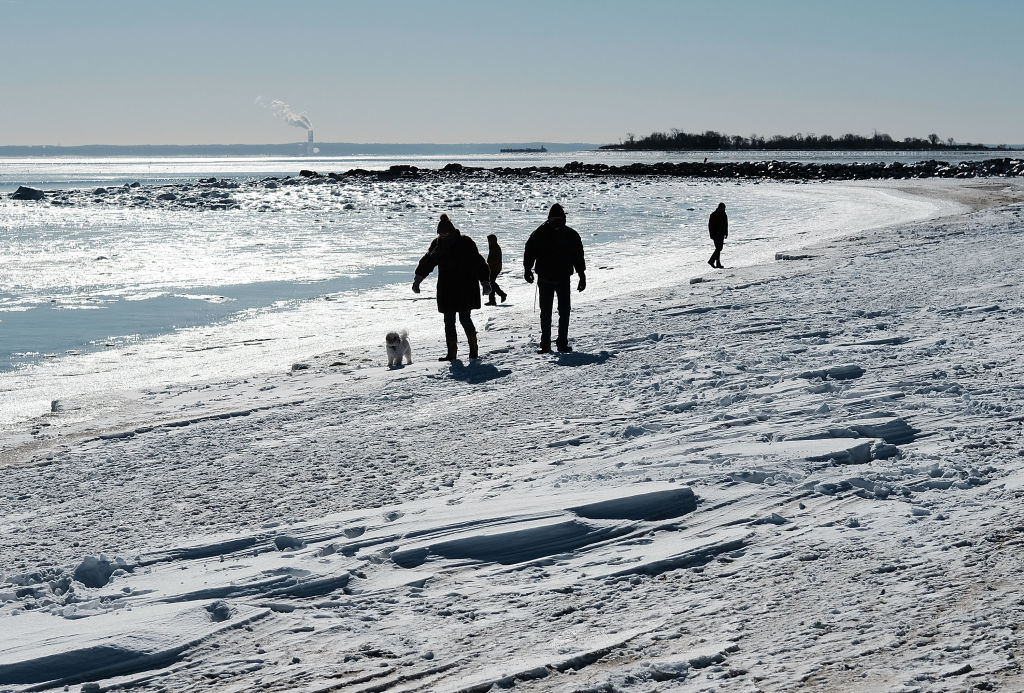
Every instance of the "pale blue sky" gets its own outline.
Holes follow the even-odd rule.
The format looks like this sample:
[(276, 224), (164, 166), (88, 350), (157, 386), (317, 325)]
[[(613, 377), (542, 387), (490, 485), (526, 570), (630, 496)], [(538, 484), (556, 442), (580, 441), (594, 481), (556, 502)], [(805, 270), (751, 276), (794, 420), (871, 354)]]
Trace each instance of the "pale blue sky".
[(292, 142), (306, 137), (255, 101), (280, 99), (310, 119), (318, 141), (382, 142), (617, 141), (630, 132), (714, 129), (731, 134), (869, 134), (876, 129), (898, 138), (933, 133), (975, 143), (1024, 143), (1024, 0), (447, 0), (305, 1), (225, 0), (0, 0), (0, 144), (184, 144)]

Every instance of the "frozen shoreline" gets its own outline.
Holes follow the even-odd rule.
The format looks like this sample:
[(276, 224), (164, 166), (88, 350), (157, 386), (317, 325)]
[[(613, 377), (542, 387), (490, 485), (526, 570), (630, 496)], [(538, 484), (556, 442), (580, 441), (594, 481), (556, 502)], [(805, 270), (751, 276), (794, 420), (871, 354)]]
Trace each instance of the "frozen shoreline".
[[(682, 273), (654, 286), (580, 303), (571, 330), (578, 353), (547, 359), (529, 353), (534, 313), (509, 310), (480, 321), (483, 361), (446, 366), (430, 360), (437, 314), (425, 311), (426, 330), (414, 333), (415, 364), (402, 369), (329, 367), (328, 357), (305, 370), (144, 393), (88, 426), (8, 450), (0, 493), (9, 509), (0, 528), (9, 539), (0, 555), (0, 622), (14, 637), (0, 647), (0, 689), (20, 690), (39, 681), (130, 683), (142, 690), (325, 690), (332, 686), (386, 690), (487, 690), (494, 683), (529, 690), (960, 690), (972, 686), (1010, 687), (1019, 677), (1019, 548), (1022, 542), (1024, 379), (1016, 342), (1024, 327), (1021, 294), (1024, 245), (1021, 187), (1008, 181), (993, 191), (990, 183), (893, 187), (897, 194), (939, 193), (979, 211), (831, 238), (804, 248), (800, 259), (735, 267), (720, 273)], [(83, 653), (116, 646), (107, 675), (91, 672)], [(100, 553), (124, 558), (124, 573), (116, 562), (81, 562)], [(97, 587), (71, 583), (75, 566)]]
[[(27, 228), (13, 247), (7, 266), (8, 285), (19, 287), (5, 308), (24, 312), (4, 314), (0, 348), (30, 352), (23, 366), (0, 374), (0, 427), (48, 412), (53, 399), (79, 411), (106, 410), (124, 389), (156, 389), (182, 383), (240, 378), (250, 374), (278, 372), (332, 350), (330, 361), (350, 366), (377, 364), (381, 334), (396, 324), (411, 330), (420, 346), (433, 343), (437, 327), (431, 294), (413, 298), (406, 283), (417, 258), (428, 243), (437, 209), (449, 207), (463, 230), (481, 242), (485, 233), (498, 232), (506, 252), (505, 284), (513, 289), (512, 300), (498, 310), (477, 313), (483, 318), (532, 309), (531, 288), (519, 279), (518, 259), (526, 233), (537, 225), (547, 199), (571, 200), (572, 221), (586, 236), (591, 267), (591, 288), (579, 300), (589, 302), (678, 281), (680, 273), (706, 274), (706, 209), (728, 198), (735, 232), (726, 256), (736, 266), (770, 262), (778, 252), (877, 226), (953, 213), (961, 208), (956, 203), (907, 195), (881, 184), (878, 190), (855, 185), (735, 184), (632, 178), (595, 181), (578, 178), (551, 181), (404, 182), (385, 184), (356, 180), (339, 186), (298, 179), (274, 189), (222, 181), (183, 188), (177, 200), (161, 200), (161, 187), (128, 188), (94, 201), (91, 192), (69, 197), (69, 206), (8, 203), (9, 223)], [(237, 210), (149, 210), (150, 204), (173, 206), (190, 199), (218, 201), (231, 189)], [(62, 344), (45, 345), (51, 326), (81, 324)], [(275, 300), (262, 282), (292, 287), (304, 300)], [(35, 248), (51, 244), (64, 250), (59, 275), (48, 256)]]

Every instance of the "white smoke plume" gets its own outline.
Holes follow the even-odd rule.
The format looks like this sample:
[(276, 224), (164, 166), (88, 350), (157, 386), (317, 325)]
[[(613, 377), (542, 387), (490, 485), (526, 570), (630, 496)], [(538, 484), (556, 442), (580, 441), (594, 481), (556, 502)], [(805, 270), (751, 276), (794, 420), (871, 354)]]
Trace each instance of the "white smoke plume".
[(284, 121), (289, 125), (308, 130), (312, 130), (311, 122), (305, 114), (296, 114), (289, 105), (280, 100), (274, 100), (268, 103), (261, 97), (257, 97), (256, 103), (265, 108), (270, 108), (277, 117)]

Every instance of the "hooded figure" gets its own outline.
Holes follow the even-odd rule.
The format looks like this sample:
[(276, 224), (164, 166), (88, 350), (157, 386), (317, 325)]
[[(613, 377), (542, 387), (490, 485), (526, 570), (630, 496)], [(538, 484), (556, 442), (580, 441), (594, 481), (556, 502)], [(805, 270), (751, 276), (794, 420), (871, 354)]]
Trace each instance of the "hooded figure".
[(444, 317), (447, 354), (438, 360), (453, 361), (457, 353), (457, 334), (454, 322), (457, 314), (465, 332), (469, 346), (469, 358), (474, 359), (478, 358), (477, 334), (470, 314), (471, 310), (480, 308), (481, 287), (489, 292), (489, 272), (487, 263), (480, 254), (475, 243), (470, 237), (463, 235), (454, 226), (446, 214), (442, 214), (437, 227), (437, 235), (417, 265), (412, 291), (419, 294), (420, 282), (437, 267), (438, 271), (436, 294), (438, 310)]
[(708, 225), (710, 237), (714, 243), (715, 247), (715, 251), (709, 259), (708, 264), (715, 268), (724, 268), (720, 261), (720, 254), (723, 248), (724, 242), (728, 235), (728, 219), (725, 210), (725, 203), (720, 203), (714, 212), (710, 215)]
[(541, 339), (538, 353), (551, 353), (551, 322), (554, 297), (558, 296), (559, 323), (556, 344), (559, 352), (572, 352), (568, 342), (568, 327), (571, 308), (570, 278), (574, 272), (579, 273), (578, 292), (586, 288), (584, 251), (580, 235), (566, 224), (566, 216), (562, 206), (556, 203), (550, 209), (547, 221), (535, 230), (528, 239), (524, 253), (525, 280), (532, 284), (535, 270), (537, 274), (541, 325)]

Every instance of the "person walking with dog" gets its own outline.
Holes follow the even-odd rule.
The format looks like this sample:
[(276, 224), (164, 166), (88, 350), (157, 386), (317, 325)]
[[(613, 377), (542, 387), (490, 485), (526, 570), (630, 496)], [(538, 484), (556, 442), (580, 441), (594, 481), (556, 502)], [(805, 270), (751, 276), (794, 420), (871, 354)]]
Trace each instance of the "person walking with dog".
[(437, 235), (417, 265), (412, 291), (419, 294), (421, 281), (437, 267), (438, 271), (436, 294), (438, 311), (444, 315), (444, 324), (447, 352), (439, 361), (452, 361), (456, 358), (458, 343), (455, 322), (457, 316), (466, 335), (470, 359), (478, 359), (477, 332), (471, 317), (471, 310), (480, 308), (481, 287), (485, 293), (490, 291), (488, 265), (469, 236), (462, 235), (454, 226), (446, 214), (442, 214), (437, 227)]
[(566, 225), (566, 214), (560, 204), (555, 203), (551, 207), (546, 221), (532, 233), (526, 243), (524, 254), (525, 281), (533, 283), (536, 270), (540, 307), (541, 335), (539, 354), (551, 353), (551, 324), (554, 299), (557, 294), (559, 319), (556, 346), (559, 352), (573, 352), (568, 343), (568, 330), (571, 307), (570, 279), (575, 271), (579, 276), (577, 290), (581, 292), (586, 288), (584, 249), (579, 234)]
[(715, 251), (708, 260), (708, 264), (717, 269), (724, 268), (720, 260), (720, 254), (724, 245), (724, 241), (728, 236), (728, 218), (725, 211), (726, 207), (724, 203), (720, 203), (715, 211), (711, 213), (708, 224), (709, 234), (715, 246)]
[(498, 276), (502, 270), (502, 251), (497, 241), (497, 237), (494, 233), (487, 236), (488, 244), (488, 251), (487, 262), (489, 270), (489, 282), (490, 288), (488, 302), (484, 305), (497, 305), (495, 299), (496, 294), (501, 297), (501, 302), (504, 303), (507, 297), (506, 293), (502, 291), (496, 281)]

